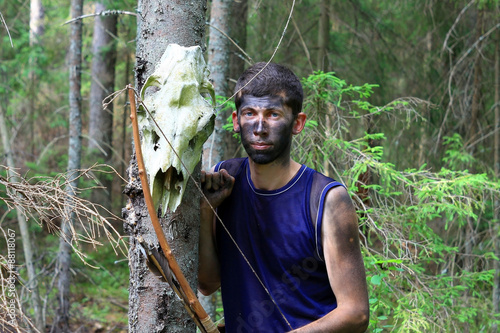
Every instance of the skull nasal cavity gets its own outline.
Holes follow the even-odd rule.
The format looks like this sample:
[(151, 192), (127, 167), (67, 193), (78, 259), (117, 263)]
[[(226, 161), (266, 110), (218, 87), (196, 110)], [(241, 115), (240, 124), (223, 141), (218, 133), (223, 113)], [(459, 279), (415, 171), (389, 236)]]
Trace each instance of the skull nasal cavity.
[(160, 138), (156, 132), (151, 133), (153, 134), (153, 142), (155, 146), (158, 144)]

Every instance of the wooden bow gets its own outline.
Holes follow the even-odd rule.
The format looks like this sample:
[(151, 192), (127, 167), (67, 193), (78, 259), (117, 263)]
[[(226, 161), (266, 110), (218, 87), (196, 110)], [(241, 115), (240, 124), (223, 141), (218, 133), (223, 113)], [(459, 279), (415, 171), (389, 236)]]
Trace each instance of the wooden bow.
[(180, 298), (189, 314), (199, 328), (204, 333), (213, 333), (220, 332), (200, 303), (181, 270), (166, 239), (156, 213), (149, 187), (146, 172), (142, 155), (137, 117), (135, 98), (135, 92), (132, 86), (128, 85), (129, 98), (131, 107), (131, 113), (130, 117), (132, 121), (137, 163), (145, 200), (152, 223), (160, 245), (163, 255), (155, 248), (146, 249), (148, 260), (158, 269), (161, 274)]

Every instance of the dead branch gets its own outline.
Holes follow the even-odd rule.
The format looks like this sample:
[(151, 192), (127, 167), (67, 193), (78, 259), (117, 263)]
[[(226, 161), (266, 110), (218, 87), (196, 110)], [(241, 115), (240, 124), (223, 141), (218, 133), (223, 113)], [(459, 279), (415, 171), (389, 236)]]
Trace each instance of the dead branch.
[[(74, 188), (74, 195), (69, 197), (64, 188), (69, 186), (74, 176), (78, 173), (78, 178), (93, 178), (92, 174), (96, 172), (119, 173), (109, 166), (96, 164), (90, 168), (73, 172), (62, 173), (54, 177), (43, 177), (39, 176), (27, 179), (16, 173), (17, 182), (10, 181), (10, 177), (0, 176), (0, 185), (7, 187), (6, 195), (0, 198), (11, 210), (15, 207), (20, 208), (28, 220), (32, 217), (39, 225), (44, 226), (53, 233), (60, 235), (61, 231), (60, 227), (56, 222), (64, 219), (69, 220), (68, 215), (73, 213), (77, 216), (75, 220), (79, 226), (71, 225), (71, 234), (63, 235), (80, 258), (85, 262), (86, 255), (79, 249), (81, 242), (90, 244), (94, 247), (102, 244), (99, 239), (104, 235), (114, 248), (115, 252), (119, 250), (124, 253), (122, 237), (116, 229), (112, 226), (111, 221), (121, 221), (122, 219), (100, 205), (81, 198), (81, 193), (85, 191), (99, 190), (99, 187), (93, 186), (85, 188)], [(0, 168), (8, 169), (1, 164)]]
[(105, 10), (107, 11), (102, 11), (97, 13), (84, 15), (75, 18), (65, 22), (61, 25), (65, 25), (73, 22), (78, 20), (90, 17), (101, 16), (120, 15), (126, 15), (137, 16), (137, 14), (132, 12), (125, 11), (119, 10)]
[(0, 18), (6, 29), (7, 33), (8, 34), (12, 49), (13, 48), (14, 48), (12, 40), (9, 29), (7, 25), (1, 12), (0, 13)]

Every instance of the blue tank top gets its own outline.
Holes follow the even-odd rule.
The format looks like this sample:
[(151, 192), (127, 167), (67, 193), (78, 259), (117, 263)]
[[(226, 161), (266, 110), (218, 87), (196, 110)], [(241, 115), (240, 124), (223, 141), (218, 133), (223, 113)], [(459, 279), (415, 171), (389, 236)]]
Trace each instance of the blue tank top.
[[(341, 184), (329, 178), (314, 198), (319, 197), (319, 201), (314, 203), (318, 209), (317, 220), (314, 224), (310, 208), (311, 188), (315, 175), (321, 175), (314, 170), (302, 165), (299, 171), (289, 183), (280, 189), (270, 191), (258, 190), (252, 183), (247, 158), (226, 161), (218, 164), (215, 170), (225, 169), (236, 178), (232, 193), (216, 211), (224, 223), (224, 227), (218, 220), (216, 226), (216, 236), (221, 268), (221, 288), (226, 328), (226, 332), (233, 333), (248, 332), (285, 332), (305, 325), (323, 316), (336, 308), (337, 303), (329, 282), (325, 264), (322, 258), (321, 235), (321, 220), (324, 199), (328, 190)], [(238, 250), (231, 237), (235, 240), (246, 258)]]

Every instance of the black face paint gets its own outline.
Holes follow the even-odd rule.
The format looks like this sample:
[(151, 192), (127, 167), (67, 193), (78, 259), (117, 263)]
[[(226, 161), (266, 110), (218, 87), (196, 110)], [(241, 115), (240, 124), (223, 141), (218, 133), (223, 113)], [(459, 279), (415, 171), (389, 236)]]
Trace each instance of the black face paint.
[(240, 126), (241, 141), (250, 159), (258, 164), (268, 164), (272, 162), (283, 163), (281, 164), (289, 163), (291, 142), (293, 126), (293, 117), (291, 109), (285, 105), (282, 98), (278, 96), (269, 96), (257, 97), (250, 95), (244, 95), (241, 100), (242, 101), (238, 112), (238, 122)]

